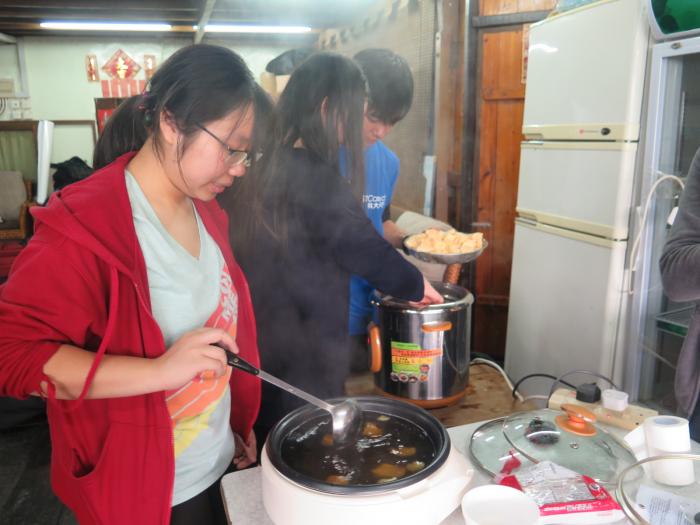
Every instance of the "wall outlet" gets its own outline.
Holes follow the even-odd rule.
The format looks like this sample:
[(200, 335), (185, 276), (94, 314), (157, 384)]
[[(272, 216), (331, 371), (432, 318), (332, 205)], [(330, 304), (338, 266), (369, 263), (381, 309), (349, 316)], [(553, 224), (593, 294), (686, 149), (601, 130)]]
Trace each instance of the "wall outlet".
[(559, 410), (562, 404), (570, 403), (578, 405), (588, 409), (596, 415), (598, 423), (605, 424), (628, 430), (633, 430), (643, 423), (646, 418), (658, 415), (657, 411), (648, 408), (630, 404), (625, 410), (620, 412), (607, 409), (600, 402), (596, 403), (587, 403), (577, 400), (575, 391), (561, 388), (555, 391), (549, 399), (548, 407), (555, 410)]
[(27, 98), (22, 98), (24, 99), (20, 99), (20, 105), (21, 109), (30, 109), (31, 107), (31, 99)]
[(22, 111), (18, 109), (15, 109), (10, 112), (12, 120), (20, 120), (22, 117)]
[(9, 108), (13, 110), (21, 109), (20, 108), (20, 100), (18, 99), (11, 99), (7, 102), (9, 102)]

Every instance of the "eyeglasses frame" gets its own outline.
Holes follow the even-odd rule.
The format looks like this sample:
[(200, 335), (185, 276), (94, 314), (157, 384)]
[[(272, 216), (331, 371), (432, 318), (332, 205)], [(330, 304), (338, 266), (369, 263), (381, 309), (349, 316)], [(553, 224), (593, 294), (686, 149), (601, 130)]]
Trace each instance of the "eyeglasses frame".
[[(196, 124), (197, 128), (203, 131), (218, 142), (222, 146), (226, 149), (227, 155), (225, 162), (233, 166), (244, 165), (247, 169), (251, 164), (251, 153), (246, 150), (241, 150), (232, 148), (225, 142), (204, 126), (200, 124)], [(239, 153), (243, 153), (244, 157), (239, 161), (235, 162), (228, 159), (234, 159), (234, 156)]]

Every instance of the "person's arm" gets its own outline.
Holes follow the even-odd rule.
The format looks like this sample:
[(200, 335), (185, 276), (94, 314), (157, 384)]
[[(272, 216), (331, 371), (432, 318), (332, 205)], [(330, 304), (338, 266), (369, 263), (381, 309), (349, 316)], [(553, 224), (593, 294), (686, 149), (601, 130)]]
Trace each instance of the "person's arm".
[[(48, 381), (55, 387), (56, 398), (75, 399), (80, 395), (97, 353), (84, 349), (95, 344), (95, 325), (106, 315), (104, 298), (101, 291), (106, 289), (99, 279), (93, 255), (61, 240), (48, 228), (41, 228), (15, 261), (9, 280), (0, 289), (0, 395), (18, 398), (48, 394)], [(156, 391), (179, 386), (204, 369), (220, 370), (224, 352), (208, 345), (219, 339), (232, 350), (237, 350), (234, 341), (220, 330), (207, 329), (201, 334), (194, 331), (185, 335), (158, 359), (151, 359), (105, 354), (99, 364), (87, 394), (88, 398), (124, 396)]]
[(695, 301), (700, 300), (700, 150), (697, 151), (691, 165), (684, 190), (680, 201), (678, 213), (659, 262), (664, 291), (669, 298), (676, 302)]
[(294, 188), (300, 197), (299, 204), (304, 223), (310, 234), (316, 237), (333, 252), (334, 258), (340, 266), (350, 273), (358, 275), (368, 281), (374, 288), (402, 299), (420, 302), (424, 297), (424, 280), (421, 273), (405, 259), (376, 231), (347, 183), (330, 170), (324, 171), (318, 167), (314, 173), (310, 172), (305, 180), (306, 188)]
[[(187, 333), (180, 338), (162, 355), (156, 359), (105, 354), (100, 362), (86, 395), (85, 399), (98, 399), (131, 396), (178, 388), (203, 372), (213, 371), (218, 378), (225, 373), (227, 364), (225, 353), (222, 349), (211, 345), (215, 343), (220, 343), (237, 353), (235, 341), (223, 330), (211, 328), (201, 328)], [(86, 378), (95, 358), (96, 353), (71, 345), (65, 344), (60, 346), (51, 358), (46, 362), (43, 371), (56, 388), (56, 398), (61, 399), (77, 399), (82, 391)], [(47, 395), (47, 385), (42, 385), (42, 394)]]
[(388, 241), (393, 247), (399, 249), (403, 248), (403, 240), (406, 236), (406, 232), (399, 228), (394, 221), (390, 220), (385, 220), (383, 224), (384, 234), (384, 239)]

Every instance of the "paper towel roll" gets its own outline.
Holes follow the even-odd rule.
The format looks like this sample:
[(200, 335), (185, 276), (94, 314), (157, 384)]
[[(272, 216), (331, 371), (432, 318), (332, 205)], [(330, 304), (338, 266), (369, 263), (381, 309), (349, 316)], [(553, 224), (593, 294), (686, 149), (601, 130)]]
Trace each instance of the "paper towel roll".
[[(644, 432), (647, 451), (649, 457), (673, 453), (690, 453), (691, 447), (688, 419), (672, 416), (655, 416), (644, 420)], [(656, 482), (667, 485), (680, 486), (689, 485), (695, 481), (693, 461), (681, 459), (655, 461), (650, 463), (652, 476)]]

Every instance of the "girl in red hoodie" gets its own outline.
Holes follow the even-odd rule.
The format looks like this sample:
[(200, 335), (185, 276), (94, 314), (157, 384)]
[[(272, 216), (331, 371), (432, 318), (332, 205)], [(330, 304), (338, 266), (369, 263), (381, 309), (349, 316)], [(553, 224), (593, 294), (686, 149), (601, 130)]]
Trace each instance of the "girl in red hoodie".
[[(52, 439), (52, 485), (57, 494), (84, 524), (134, 524), (225, 523), (218, 481), (233, 463), (241, 469), (255, 460), (255, 440), (251, 431), (259, 406), (259, 380), (228, 368), (222, 345), (258, 365), (255, 327), (248, 287), (227, 243), (228, 221), (215, 200), (250, 164), (256, 90), (253, 78), (239, 55), (218, 46), (198, 45), (179, 50), (160, 67), (140, 101), (137, 112), (149, 132), (137, 151), (124, 154), (90, 177), (53, 195), (46, 208), (34, 208), (35, 235), (13, 266), (8, 282), (0, 288), (0, 395), (24, 398), (30, 395), (45, 395)], [(105, 137), (118, 145), (117, 125)]]

